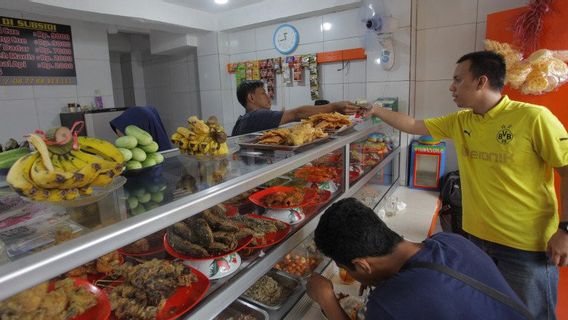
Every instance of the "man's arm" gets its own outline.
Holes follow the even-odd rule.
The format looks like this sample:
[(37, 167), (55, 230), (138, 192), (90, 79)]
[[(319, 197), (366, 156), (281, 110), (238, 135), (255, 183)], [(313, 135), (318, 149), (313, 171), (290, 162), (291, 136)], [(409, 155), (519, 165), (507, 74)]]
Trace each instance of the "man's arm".
[(378, 117), (391, 126), (397, 129), (407, 133), (419, 135), (429, 135), (428, 130), (423, 120), (417, 120), (407, 115), (397, 112), (395, 112), (379, 106), (373, 106), (371, 110), (367, 112), (366, 116), (376, 116)]
[[(558, 229), (549, 240), (547, 249), (551, 262), (558, 266), (568, 266), (568, 233)], [(560, 176), (561, 182), (561, 199), (562, 207), (560, 213), (560, 221), (568, 221), (568, 166), (556, 168), (556, 169)]]
[(315, 273), (310, 276), (306, 285), (306, 292), (310, 298), (319, 304), (326, 316), (330, 320), (349, 320), (349, 317), (342, 308), (338, 300), (335, 295), (331, 281), (316, 273)]
[(319, 106), (315, 106), (307, 105), (299, 107), (289, 110), (285, 110), (281, 119), (280, 124), (285, 124), (290, 122), (297, 121), (304, 119), (310, 116), (315, 114), (322, 113), (339, 112), (345, 114), (353, 114), (360, 109), (355, 105), (348, 101), (341, 101)]

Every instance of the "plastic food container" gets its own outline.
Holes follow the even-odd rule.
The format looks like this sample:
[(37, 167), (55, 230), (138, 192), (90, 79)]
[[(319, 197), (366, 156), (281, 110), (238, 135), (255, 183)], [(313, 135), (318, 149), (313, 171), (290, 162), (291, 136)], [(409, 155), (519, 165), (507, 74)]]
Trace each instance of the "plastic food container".
[(236, 300), (218, 315), (213, 319), (216, 320), (268, 320), (269, 316), (267, 312), (254, 305), (242, 300)]
[[(280, 309), (290, 296), (297, 290), (301, 290), (301, 288), (299, 280), (287, 274), (275, 271), (270, 271), (265, 275), (270, 277), (275, 280), (282, 289), (282, 293), (275, 302), (274, 304), (266, 304), (246, 295), (246, 291), (241, 297), (241, 299), (245, 300), (267, 309), (272, 310), (276, 310)], [(253, 286), (259, 282), (257, 281)]]
[(324, 259), (323, 255), (317, 250), (312, 240), (309, 240), (291, 251), (281, 260), (276, 264), (274, 265), (274, 269), (278, 270), (297, 277), (306, 277), (310, 275)]

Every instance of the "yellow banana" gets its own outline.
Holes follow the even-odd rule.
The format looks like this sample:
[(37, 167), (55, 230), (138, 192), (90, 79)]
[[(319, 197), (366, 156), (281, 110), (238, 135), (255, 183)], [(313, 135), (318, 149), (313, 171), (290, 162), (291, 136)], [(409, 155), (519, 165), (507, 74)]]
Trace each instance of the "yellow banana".
[(26, 192), (24, 194), (31, 199), (37, 201), (42, 201), (47, 200), (51, 192), (47, 189), (45, 189), (34, 186), (33, 188)]
[(62, 162), (64, 165), (74, 171), (82, 168), (88, 164), (89, 163), (76, 157), (70, 152), (66, 154), (59, 157), (63, 158)]
[(52, 165), (49, 151), (45, 142), (39, 135), (33, 133), (29, 135), (27, 139), (29, 143), (33, 145), (36, 150), (38, 151), (41, 156), (43, 163), (45, 167), (49, 172), (54, 171), (53, 165)]
[(195, 134), (188, 129), (189, 128), (182, 127), (178, 127), (176, 131), (176, 133), (177, 133), (186, 138), (188, 138), (193, 135)]
[(65, 200), (71, 200), (75, 199), (80, 196), (80, 193), (78, 189), (77, 188), (73, 188), (73, 189), (64, 190), (64, 194)]
[(79, 166), (75, 166), (73, 163), (72, 159), (76, 159), (68, 153), (63, 155), (58, 155), (58, 161), (60, 166), (66, 171), (73, 172), (79, 169), (85, 165), (87, 164), (84, 162)]
[(197, 134), (209, 134), (210, 130), (209, 126), (203, 121), (202, 120), (198, 120), (190, 123), (190, 130), (196, 133)]
[(67, 190), (59, 189), (50, 189), (48, 193), (49, 193), (46, 200), (52, 202), (57, 202), (62, 201), (66, 199)]
[(56, 170), (49, 171), (44, 164), (43, 159), (39, 158), (35, 160), (32, 166), (30, 173), (31, 180), (33, 181), (36, 186), (47, 189), (59, 188), (63, 188), (64, 184), (69, 180), (73, 178), (73, 173), (64, 171)]
[(58, 162), (67, 172), (72, 172), (72, 178), (68, 179), (60, 188), (65, 189), (79, 188), (83, 188), (89, 185), (96, 177), (98, 173), (102, 168), (100, 163), (88, 163), (76, 158), (70, 154), (63, 155), (59, 155)]
[(80, 136), (78, 139), (80, 149), (94, 154), (99, 155), (107, 160), (111, 160), (120, 164), (124, 163), (124, 157), (122, 153), (112, 144), (104, 140), (93, 138)]
[(111, 183), (113, 179), (114, 175), (114, 174), (111, 169), (106, 171), (101, 171), (93, 181), (91, 186), (96, 186), (103, 187)]
[(181, 143), (180, 148), (185, 150), (188, 149), (189, 144), (189, 140), (187, 139), (182, 139)]
[[(106, 160), (98, 156), (78, 150), (73, 150), (69, 153), (72, 157), (71, 160), (79, 167), (81, 162), (89, 163), (91, 164), (96, 163), (100, 165), (102, 170), (107, 170), (112, 169), (116, 176), (121, 173), (123, 166), (123, 162), (119, 163), (112, 161)], [(79, 162), (74, 159), (81, 160)]]
[(172, 133), (171, 140), (174, 144), (175, 143), (179, 141), (183, 138), (183, 135), (179, 134), (181, 133), (175, 132), (173, 135)]
[(210, 144), (206, 142), (201, 142), (199, 146), (199, 153), (202, 154), (206, 154), (208, 153), (210, 148)]
[(41, 157), (38, 152), (33, 152), (26, 155), (17, 160), (12, 166), (9, 171), (6, 180), (11, 187), (19, 194), (25, 194), (36, 186), (33, 183), (30, 178), (30, 172), (34, 162)]
[(80, 169), (74, 172), (74, 178), (75, 182), (72, 187), (77, 188), (82, 188), (87, 187), (95, 180), (98, 175), (102, 170), (100, 164), (96, 163), (90, 163), (92, 164), (87, 164)]
[(218, 155), (223, 155), (228, 154), (229, 151), (227, 143), (222, 143), (220, 146), (219, 150), (217, 152)]
[(91, 186), (87, 186), (89, 187), (86, 187), (78, 189), (79, 194), (87, 196), (92, 194), (93, 192), (93, 188)]

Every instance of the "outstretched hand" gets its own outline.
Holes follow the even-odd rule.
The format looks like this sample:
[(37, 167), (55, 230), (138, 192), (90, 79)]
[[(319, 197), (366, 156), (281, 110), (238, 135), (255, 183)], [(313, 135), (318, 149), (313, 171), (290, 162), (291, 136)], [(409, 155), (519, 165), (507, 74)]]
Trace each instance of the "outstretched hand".
[(378, 110), (383, 107), (381, 105), (373, 104), (367, 109), (364, 115), (364, 118), (368, 118), (370, 117), (378, 114)]
[(334, 110), (341, 113), (350, 115), (354, 114), (361, 109), (360, 108), (360, 107), (356, 105), (349, 101), (342, 101), (338, 102), (335, 102), (331, 104), (334, 106)]

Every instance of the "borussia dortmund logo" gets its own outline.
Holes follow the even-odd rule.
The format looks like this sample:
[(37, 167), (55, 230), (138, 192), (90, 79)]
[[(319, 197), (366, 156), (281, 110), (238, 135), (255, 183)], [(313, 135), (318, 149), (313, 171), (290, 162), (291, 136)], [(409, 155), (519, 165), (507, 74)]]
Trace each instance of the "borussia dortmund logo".
[(499, 143), (504, 144), (508, 144), (513, 138), (513, 134), (511, 130), (512, 125), (507, 125), (509, 126), (502, 125), (501, 128), (502, 129), (498, 131), (496, 138)]

